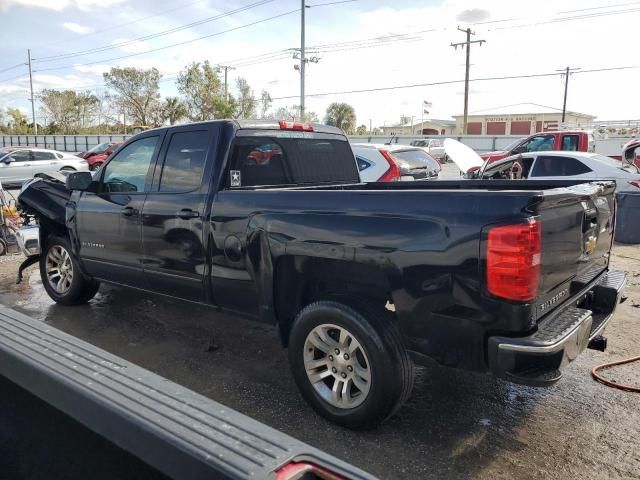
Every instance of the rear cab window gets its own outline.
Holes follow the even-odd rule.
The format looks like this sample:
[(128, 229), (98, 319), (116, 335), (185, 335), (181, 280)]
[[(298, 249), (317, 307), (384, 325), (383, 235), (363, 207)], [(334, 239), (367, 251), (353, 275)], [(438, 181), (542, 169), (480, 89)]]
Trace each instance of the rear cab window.
[(324, 133), (263, 130), (239, 130), (232, 148), (227, 175), (227, 187), (233, 188), (271, 186), (351, 183), (359, 183), (360, 179), (355, 158), (347, 139), (340, 135)]

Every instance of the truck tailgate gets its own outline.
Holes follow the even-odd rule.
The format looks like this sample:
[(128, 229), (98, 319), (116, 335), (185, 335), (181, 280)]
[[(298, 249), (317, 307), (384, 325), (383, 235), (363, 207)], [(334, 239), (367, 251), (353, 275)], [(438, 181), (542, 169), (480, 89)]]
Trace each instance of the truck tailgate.
[[(544, 195), (537, 209), (542, 227), (542, 247), (540, 293), (537, 306), (537, 313), (539, 317), (570, 296), (586, 281), (592, 280), (608, 266), (614, 228), (615, 206), (615, 183), (604, 183), (582, 184), (554, 190)], [(579, 284), (572, 287), (574, 281)]]

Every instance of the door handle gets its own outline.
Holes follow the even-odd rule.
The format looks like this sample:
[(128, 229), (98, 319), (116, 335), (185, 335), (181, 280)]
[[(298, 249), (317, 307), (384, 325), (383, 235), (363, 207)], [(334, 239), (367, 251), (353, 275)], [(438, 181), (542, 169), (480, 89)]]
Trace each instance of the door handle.
[(123, 216), (128, 216), (126, 217), (132, 216), (135, 212), (134, 208), (129, 206), (125, 207), (124, 207), (121, 212)]
[(182, 219), (190, 219), (199, 217), (199, 212), (189, 209), (181, 209), (177, 214), (178, 217)]

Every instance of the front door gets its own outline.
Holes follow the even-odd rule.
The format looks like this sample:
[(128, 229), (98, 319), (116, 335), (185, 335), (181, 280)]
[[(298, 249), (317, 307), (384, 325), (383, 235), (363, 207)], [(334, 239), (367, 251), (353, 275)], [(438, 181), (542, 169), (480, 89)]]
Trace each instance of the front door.
[(98, 193), (83, 192), (76, 207), (77, 234), (80, 244), (80, 256), (89, 274), (100, 279), (131, 286), (145, 288), (143, 272), (143, 257), (140, 219), (146, 193), (149, 189), (154, 165), (164, 133), (152, 132), (126, 145), (105, 166), (101, 172)]
[(151, 190), (147, 196), (142, 214), (145, 277), (150, 290), (194, 301), (204, 301), (204, 279), (207, 272), (206, 262), (204, 210), (214, 161), (213, 155), (208, 159), (208, 152), (214, 151), (217, 140), (217, 127), (209, 125), (192, 125), (172, 130), (159, 156)]
[(32, 160), (31, 151), (27, 150), (17, 150), (3, 158), (3, 160), (0, 164), (0, 181), (4, 184), (19, 184), (32, 177)]

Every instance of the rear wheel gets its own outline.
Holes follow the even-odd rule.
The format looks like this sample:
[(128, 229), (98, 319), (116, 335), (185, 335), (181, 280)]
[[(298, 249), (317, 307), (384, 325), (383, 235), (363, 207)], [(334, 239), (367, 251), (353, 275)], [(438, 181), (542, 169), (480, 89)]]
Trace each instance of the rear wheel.
[(90, 171), (97, 171), (102, 165), (102, 163), (97, 163), (89, 166)]
[(289, 343), (289, 358), (295, 380), (303, 396), (318, 413), (336, 423), (351, 428), (365, 428), (374, 426), (393, 414), (408, 399), (413, 383), (413, 365), (403, 345), (392, 318), (386, 311), (363, 305), (352, 306), (332, 301), (320, 301), (307, 306), (297, 316), (292, 327)]
[(99, 283), (84, 276), (80, 270), (77, 259), (73, 256), (69, 241), (64, 237), (53, 235), (48, 237), (47, 241), (40, 258), (40, 271), (43, 285), (47, 293), (55, 302), (65, 305), (75, 305), (85, 303), (96, 295), (99, 287)]
[(72, 171), (76, 171), (76, 169), (72, 167), (70, 167), (66, 166), (68, 167), (63, 167), (59, 170), (63, 171), (67, 171), (71, 172)]

